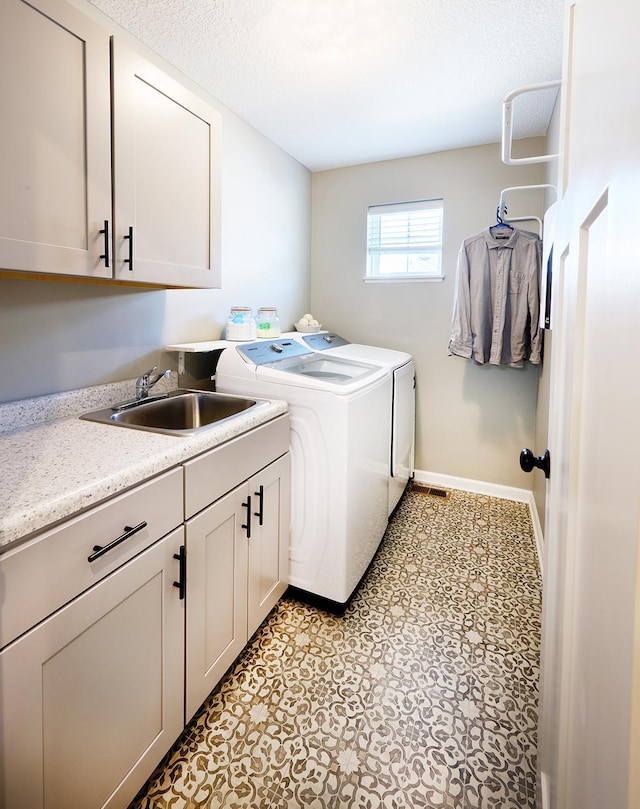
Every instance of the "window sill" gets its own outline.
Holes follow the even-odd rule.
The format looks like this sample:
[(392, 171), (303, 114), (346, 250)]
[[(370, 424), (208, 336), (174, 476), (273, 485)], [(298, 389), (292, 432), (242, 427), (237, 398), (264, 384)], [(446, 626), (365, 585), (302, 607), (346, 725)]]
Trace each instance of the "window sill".
[(421, 283), (442, 282), (445, 280), (445, 276), (441, 275), (430, 275), (428, 276), (398, 276), (376, 277), (364, 277), (363, 279), (364, 283)]

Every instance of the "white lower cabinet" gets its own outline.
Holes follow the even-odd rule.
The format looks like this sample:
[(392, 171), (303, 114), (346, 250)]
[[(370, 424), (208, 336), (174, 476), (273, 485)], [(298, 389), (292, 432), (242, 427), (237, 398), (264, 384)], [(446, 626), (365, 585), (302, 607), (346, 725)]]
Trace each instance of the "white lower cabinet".
[(249, 556), (248, 561), (248, 591), (247, 634), (250, 638), (287, 588), (288, 584), (290, 504), (290, 457), (288, 453), (250, 480), (248, 486), (248, 493), (251, 498), (251, 535), (248, 541)]
[(0, 554), (0, 808), (5, 809), (117, 809), (126, 807), (287, 587), (288, 574), (290, 477), (287, 416), (280, 416)]
[(184, 529), (180, 527), (29, 631), (0, 653), (0, 687), (3, 763), (1, 805), (7, 809), (59, 809), (127, 806), (183, 727), (183, 636), (184, 602), (173, 582), (179, 578), (179, 553)]
[(289, 457), (288, 453), (206, 508), (186, 523), (187, 591), (186, 658), (186, 721), (190, 719), (218, 682), (287, 587), (289, 528)]
[(242, 505), (245, 490), (244, 486), (233, 491), (192, 519), (186, 524), (188, 584), (186, 638), (186, 721), (190, 719), (243, 648), (247, 640), (246, 620), (247, 612), (247, 565), (248, 551), (245, 531), (241, 528), (244, 512)]

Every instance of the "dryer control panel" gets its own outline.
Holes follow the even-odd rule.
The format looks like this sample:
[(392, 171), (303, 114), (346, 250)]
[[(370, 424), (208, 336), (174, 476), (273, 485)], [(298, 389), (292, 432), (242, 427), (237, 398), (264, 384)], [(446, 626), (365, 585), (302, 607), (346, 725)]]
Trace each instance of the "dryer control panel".
[(349, 341), (334, 333), (327, 332), (323, 333), (318, 333), (304, 336), (303, 341), (311, 348), (316, 351), (345, 346), (350, 344)]

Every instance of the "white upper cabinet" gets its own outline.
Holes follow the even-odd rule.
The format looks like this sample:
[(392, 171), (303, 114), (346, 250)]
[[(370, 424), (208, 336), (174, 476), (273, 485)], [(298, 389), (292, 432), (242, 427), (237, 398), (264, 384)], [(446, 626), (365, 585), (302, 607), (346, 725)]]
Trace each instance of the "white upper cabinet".
[(0, 5), (0, 178), (0, 270), (82, 276), (165, 286), (220, 287), (220, 142), (221, 116), (203, 100), (119, 41), (110, 40), (109, 32), (61, 0), (1, 0)]
[(104, 30), (66, 3), (53, 0), (28, 4), (22, 0), (2, 0), (0, 7), (0, 108), (3, 114), (0, 135), (0, 269), (112, 278), (112, 271), (105, 259), (105, 234), (99, 233), (111, 219), (109, 36)]
[(113, 47), (114, 187), (115, 277), (120, 280), (194, 287), (220, 287), (220, 186), (219, 167), (221, 116), (202, 100), (135, 52), (114, 38)]

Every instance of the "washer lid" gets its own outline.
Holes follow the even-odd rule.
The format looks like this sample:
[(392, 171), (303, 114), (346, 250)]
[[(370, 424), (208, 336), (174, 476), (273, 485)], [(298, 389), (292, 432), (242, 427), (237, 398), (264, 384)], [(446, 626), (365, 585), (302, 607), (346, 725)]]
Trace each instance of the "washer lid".
[(389, 372), (379, 365), (364, 363), (354, 359), (335, 357), (313, 351), (295, 339), (284, 338), (272, 341), (264, 340), (238, 345), (233, 350), (244, 359), (244, 369), (254, 371), (256, 379), (275, 384), (328, 391), (342, 395), (349, 394), (379, 380)]
[(325, 357), (311, 352), (306, 355), (279, 360), (263, 366), (265, 368), (316, 379), (321, 379), (329, 382), (341, 384), (349, 383), (375, 373), (378, 369), (374, 366), (359, 362), (331, 357)]
[(262, 365), (256, 367), (256, 379), (280, 385), (323, 391), (343, 396), (365, 389), (372, 384), (376, 384), (387, 376), (387, 372), (384, 368), (354, 361), (325, 356), (310, 351), (309, 354), (285, 359)]

